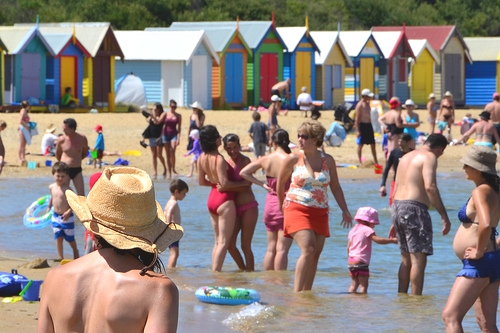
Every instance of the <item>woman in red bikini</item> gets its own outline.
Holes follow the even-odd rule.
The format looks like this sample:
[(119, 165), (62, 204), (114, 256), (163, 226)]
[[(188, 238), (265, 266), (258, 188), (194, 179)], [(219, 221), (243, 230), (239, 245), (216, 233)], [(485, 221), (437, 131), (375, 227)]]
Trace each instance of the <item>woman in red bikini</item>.
[[(247, 271), (254, 271), (254, 256), (252, 251), (251, 244), (255, 229), (258, 217), (258, 205), (251, 187), (251, 183), (246, 181), (240, 175), (240, 171), (251, 162), (250, 158), (242, 154), (239, 138), (236, 134), (228, 134), (223, 138), (224, 148), (230, 158), (227, 162), (234, 171), (229, 180), (240, 182), (244, 181), (245, 185), (232, 190), (236, 191), (235, 204), (237, 217), (229, 251), (234, 259), (238, 259), (237, 263), (240, 269)], [(241, 229), (241, 248), (245, 258), (244, 263), (236, 246), (237, 238)], [(239, 259), (242, 262), (238, 263)]]
[(198, 159), (198, 182), (200, 186), (208, 186), (212, 187), (207, 202), (207, 207), (209, 211), (214, 232), (215, 242), (212, 254), (212, 270), (220, 272), (222, 268), (227, 251), (229, 247), (235, 224), (236, 217), (235, 194), (233, 190), (249, 182), (238, 182), (230, 181), (233, 171), (218, 150), (221, 145), (221, 137), (215, 126), (211, 125), (207, 125), (200, 128), (200, 144), (203, 152)]

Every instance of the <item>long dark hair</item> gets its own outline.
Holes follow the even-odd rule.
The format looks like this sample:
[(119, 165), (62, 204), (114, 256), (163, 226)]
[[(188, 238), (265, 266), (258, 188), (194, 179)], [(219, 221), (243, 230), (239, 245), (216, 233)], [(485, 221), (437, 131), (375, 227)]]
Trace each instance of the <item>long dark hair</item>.
[(164, 111), (163, 106), (161, 103), (157, 102), (153, 105), (158, 109), (159, 113), (160, 116)]
[(496, 193), (500, 193), (500, 178), (499, 176), (483, 172), (482, 171), (482, 175), (485, 180), (485, 183), (491, 187), (495, 192)]
[(201, 127), (199, 131), (200, 139), (200, 144), (203, 152), (207, 153), (218, 149), (217, 148), (216, 140), (221, 137), (217, 129), (214, 125), (206, 125)]
[(290, 154), (291, 153), (291, 149), (289, 147), (290, 140), (289, 139), (289, 135), (287, 131), (283, 129), (277, 129), (273, 134), (271, 138), (272, 142), (276, 143), (279, 147), (283, 149), (286, 153)]
[(231, 133), (226, 135), (225, 135), (223, 139), (224, 147), (226, 147), (229, 141), (230, 142), (235, 142), (238, 146), (242, 146), (240, 144), (240, 140), (237, 134)]

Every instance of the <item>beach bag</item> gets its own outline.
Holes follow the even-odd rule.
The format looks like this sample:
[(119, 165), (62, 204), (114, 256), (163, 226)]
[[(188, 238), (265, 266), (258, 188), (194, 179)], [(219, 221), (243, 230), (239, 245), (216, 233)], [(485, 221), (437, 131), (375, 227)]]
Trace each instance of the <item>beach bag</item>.
[(33, 136), (38, 135), (37, 123), (35, 122), (31, 122), (29, 123), (30, 127), (30, 135)]
[(21, 284), (21, 280), (27, 280), (27, 278), (21, 275), (15, 274), (14, 273), (0, 272), (0, 297), (4, 297), (17, 296), (22, 291)]

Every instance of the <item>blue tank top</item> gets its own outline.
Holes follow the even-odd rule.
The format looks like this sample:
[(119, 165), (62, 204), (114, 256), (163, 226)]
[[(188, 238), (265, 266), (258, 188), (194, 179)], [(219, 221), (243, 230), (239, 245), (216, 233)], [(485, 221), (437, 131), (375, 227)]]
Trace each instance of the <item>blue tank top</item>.
[[(418, 138), (418, 134), (416, 129), (414, 128), (404, 128), (404, 133), (411, 135), (414, 140), (415, 140)], [(413, 118), (410, 118), (409, 115), (406, 115), (406, 122), (409, 123), (416, 123), (417, 121), (417, 115), (414, 115)]]

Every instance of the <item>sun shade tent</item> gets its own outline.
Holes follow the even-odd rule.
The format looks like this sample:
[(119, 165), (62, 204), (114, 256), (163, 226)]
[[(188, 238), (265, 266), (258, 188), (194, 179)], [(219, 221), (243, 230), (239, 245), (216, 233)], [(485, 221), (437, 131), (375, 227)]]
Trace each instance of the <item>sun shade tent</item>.
[(132, 73), (123, 76), (116, 80), (115, 85), (115, 104), (132, 105), (137, 106), (142, 109), (147, 108), (147, 100), (146, 91), (143, 84), (141, 78), (137, 76)]
[(116, 64), (116, 75), (119, 77), (129, 73), (133, 73), (142, 79), (150, 103), (160, 102), (164, 105), (168, 105), (170, 99), (176, 100), (178, 107), (184, 107), (197, 100), (208, 109), (212, 109), (210, 94), (212, 87), (212, 62), (219, 63), (219, 58), (203, 30), (189, 31), (172, 31), (163, 29), (163, 30), (127, 31), (116, 31), (115, 33), (125, 56), (124, 62)]

